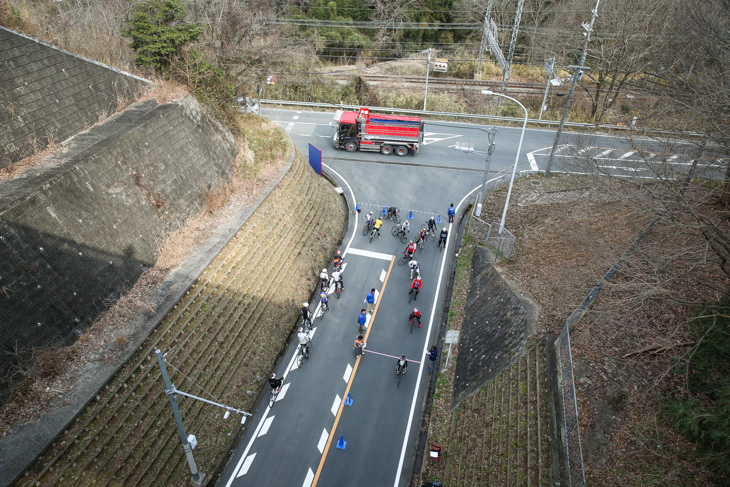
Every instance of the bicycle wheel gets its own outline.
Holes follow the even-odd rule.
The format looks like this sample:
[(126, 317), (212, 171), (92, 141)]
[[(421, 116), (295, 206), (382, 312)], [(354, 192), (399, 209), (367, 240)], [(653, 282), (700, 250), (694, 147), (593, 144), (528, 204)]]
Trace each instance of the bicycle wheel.
[(401, 220), (398, 214), (394, 214), (392, 218), (396, 223), (397, 224), (401, 223)]
[(305, 333), (309, 334), (309, 333), (311, 330), (311, 320), (307, 319), (303, 322)]
[(326, 304), (324, 304), (321, 309), (320, 312), (320, 319), (323, 320), (324, 316), (324, 315), (328, 310), (328, 305)]
[(397, 366), (396, 372), (397, 382), (397, 387), (399, 387), (401, 378), (400, 367)]
[(269, 408), (272, 408), (276, 400), (276, 398), (278, 394), (279, 393), (272, 390), (270, 399), (269, 404)]
[(414, 296), (414, 293), (412, 289), (411, 290), (410, 292), (409, 290), (409, 303), (411, 302)]
[(407, 242), (407, 238), (405, 232), (402, 232), (400, 237), (401, 243), (405, 243)]
[(428, 230), (428, 225), (426, 224), (422, 224), (421, 226), (421, 230)]
[(412, 333), (414, 324), (414, 319), (410, 319), (409, 322), (410, 320), (410, 333)]
[(435, 232), (431, 231), (433, 232), (428, 232), (429, 239), (432, 241), (436, 240), (435, 239)]
[(401, 265), (405, 265), (408, 260), (406, 256), (404, 256), (400, 258), (398, 262), (398, 265), (403, 266)]
[(367, 236), (369, 231), (370, 231), (370, 224), (368, 223), (367, 222), (363, 228), (362, 233), (363, 236)]
[(391, 232), (392, 236), (397, 237), (399, 232), (400, 228), (398, 225), (394, 225), (391, 230)]
[(376, 232), (376, 231), (374, 228), (370, 233), (370, 235), (369, 239), (370, 243), (371, 243), (374, 236)]
[(304, 355), (301, 344), (300, 346), (299, 344), (296, 362), (297, 367), (299, 367), (302, 365), (304, 357)]

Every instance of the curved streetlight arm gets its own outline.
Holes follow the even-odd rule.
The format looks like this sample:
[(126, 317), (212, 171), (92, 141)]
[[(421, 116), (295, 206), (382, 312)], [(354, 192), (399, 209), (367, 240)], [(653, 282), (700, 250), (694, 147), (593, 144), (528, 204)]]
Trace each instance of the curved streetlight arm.
[(506, 98), (518, 104), (523, 109), (525, 116), (516, 155), (506, 200), (499, 229), (499, 234), (502, 234), (504, 227), (505, 220), (515, 176), (520, 153), (528, 118), (528, 113), (524, 105), (514, 98), (503, 94), (494, 92), (487, 90), (482, 90), (482, 94), (489, 95), (494, 95)]

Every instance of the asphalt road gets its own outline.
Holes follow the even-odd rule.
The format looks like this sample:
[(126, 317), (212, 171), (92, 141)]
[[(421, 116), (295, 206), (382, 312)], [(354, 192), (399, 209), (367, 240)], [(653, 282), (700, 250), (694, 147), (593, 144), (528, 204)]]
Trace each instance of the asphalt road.
[[(308, 486), (408, 485), (428, 372), (426, 352), (435, 341), (441, 315), (446, 270), (450, 268), (455, 230), (447, 223), (446, 212), (450, 203), (463, 207), (464, 201), (480, 187), (485, 167), (486, 127), (460, 123), (426, 122), (424, 142), (419, 154), (402, 157), (337, 150), (332, 146), (332, 113), (267, 110), (263, 113), (287, 131), (305, 155), (310, 143), (321, 150), (325, 170), (336, 178), (351, 206), (378, 213), (386, 205), (401, 208), (401, 217), (412, 216), (411, 236), (432, 215), (450, 230), (448, 249), (440, 253), (434, 240), (418, 255), (424, 286), (416, 302), (408, 303), (408, 267), (396, 264), (406, 246), (389, 234), (393, 223), (386, 220), (381, 237), (370, 242), (361, 232), (364, 214), (352, 215), (341, 249), (345, 252), (344, 290), (340, 299), (330, 296), (330, 310), (321, 320), (315, 318), (312, 355), (300, 368), (295, 367), (296, 343), (292, 343), (275, 372), (285, 377), (284, 388), (273, 408), (268, 407), (268, 396), (260, 402), (246, 434), (222, 476), (219, 486)], [(630, 166), (637, 167), (637, 152), (628, 141), (602, 136), (583, 137), (566, 133), (554, 170), (579, 172), (586, 167), (578, 162), (583, 155), (590, 155), (598, 164), (631, 174)], [(525, 134), (516, 174), (544, 170), (554, 138), (554, 131), (528, 129)], [(489, 178), (513, 165), (521, 129), (500, 127), (491, 161)], [(365, 355), (357, 360), (351, 351), (358, 331), (357, 318), (370, 287), (379, 291), (378, 303), (367, 328)], [(396, 357), (404, 354), (409, 358), (408, 374), (397, 383), (395, 372)], [(408, 316), (415, 304), (423, 313), (423, 327), (410, 332)], [(689, 155), (661, 153), (657, 159), (688, 165)], [(337, 448), (340, 439), (346, 442), (345, 448)], [(349, 393), (353, 405), (344, 405)], [(509, 212), (505, 224), (509, 229)]]

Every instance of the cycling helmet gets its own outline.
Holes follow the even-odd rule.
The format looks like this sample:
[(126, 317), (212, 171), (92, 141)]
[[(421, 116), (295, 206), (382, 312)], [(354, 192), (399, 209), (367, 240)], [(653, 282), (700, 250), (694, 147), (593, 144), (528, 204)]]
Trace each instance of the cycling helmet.
[(303, 328), (301, 327), (299, 327), (298, 331), (301, 332), (303, 332)]
[(309, 303), (308, 302), (304, 302), (306, 303), (303, 303), (304, 308), (305, 307), (309, 307)]
[(413, 310), (414, 314), (416, 312), (418, 312), (418, 310), (419, 309), (415, 308)]
[(326, 267), (325, 269), (322, 270), (323, 273), (326, 273), (327, 271)]
[(445, 228), (444, 226), (443, 231), (447, 231), (446, 226)]
[(339, 256), (341, 252), (338, 248), (336, 251), (336, 255)]
[(414, 240), (411, 240), (410, 243), (413, 244), (414, 242)]
[(420, 281), (421, 279), (420, 272), (416, 279)]
[(276, 378), (276, 374), (274, 373), (272, 373), (270, 377), (271, 379), (275, 379)]

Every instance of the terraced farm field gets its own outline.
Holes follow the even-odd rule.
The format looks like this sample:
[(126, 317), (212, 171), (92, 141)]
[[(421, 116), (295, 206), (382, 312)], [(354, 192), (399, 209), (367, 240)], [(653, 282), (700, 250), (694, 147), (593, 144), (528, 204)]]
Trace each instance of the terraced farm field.
[[(346, 215), (345, 204), (328, 181), (315, 174), (298, 153), (291, 168), (280, 183), (191, 287), (187, 293), (112, 379), (69, 427), (15, 484), (21, 486), (142, 486), (187, 485), (190, 475), (155, 356), (156, 348), (166, 352), (171, 381), (181, 390), (244, 410), (252, 407), (296, 323), (301, 302), (308, 299), (315, 285), (315, 270), (326, 264), (341, 236)], [(241, 422), (234, 416), (225, 421), (221, 409), (178, 396), (180, 412), (188, 432), (196, 435), (198, 443), (194, 453), (199, 469), (208, 474), (215, 474), (239, 431)]]

